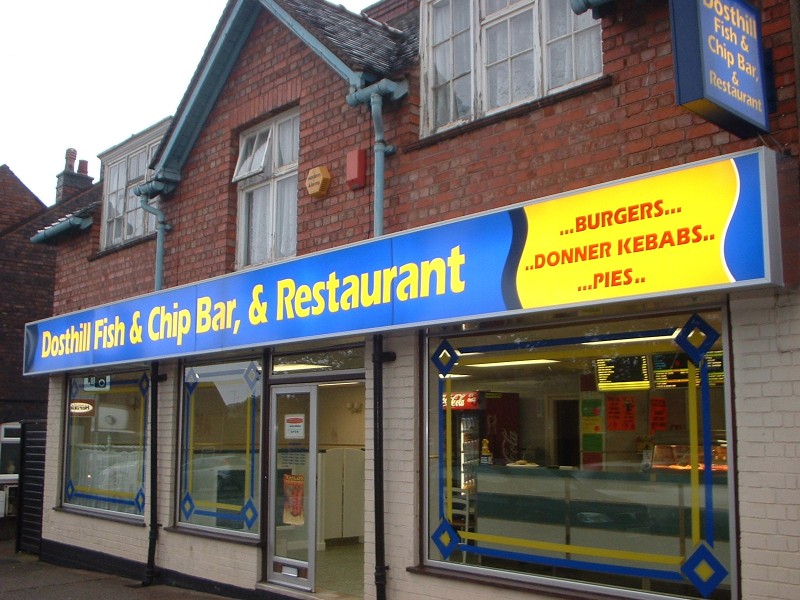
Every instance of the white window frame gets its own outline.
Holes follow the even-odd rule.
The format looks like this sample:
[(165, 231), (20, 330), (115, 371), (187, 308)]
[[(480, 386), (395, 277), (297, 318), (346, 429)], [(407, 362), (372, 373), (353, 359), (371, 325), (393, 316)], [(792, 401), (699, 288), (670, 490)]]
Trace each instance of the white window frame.
[[(149, 236), (156, 231), (156, 216), (142, 209), (140, 198), (133, 193), (134, 188), (152, 179), (152, 171), (148, 168), (172, 119), (165, 119), (123, 143), (99, 155), (102, 164), (104, 181), (101, 238), (101, 250), (113, 249), (135, 240)], [(159, 197), (148, 200), (151, 206), (158, 207)], [(133, 160), (137, 163), (136, 173), (130, 173)], [(125, 171), (120, 178), (120, 170)]]
[[(299, 146), (299, 111), (290, 111), (243, 133), (240, 138), (240, 152), (232, 181), (238, 184), (239, 201), (237, 243), (237, 269), (283, 260), (296, 255)], [(257, 226), (252, 225), (254, 203), (260, 201), (265, 203), (259, 216), (263, 221)], [(253, 231), (254, 227), (267, 238), (256, 253), (253, 248)], [(290, 127), (291, 139), (281, 138), (280, 129), (286, 126)], [(282, 198), (280, 191), (287, 192)], [(264, 194), (261, 198), (257, 198), (257, 194)]]
[[(421, 9), (422, 115), (422, 135), (428, 135), (454, 128), (479, 118), (500, 112), (562, 90), (599, 78), (602, 74), (602, 62), (601, 33), (599, 21), (593, 21), (590, 12), (579, 15), (574, 14), (565, 0), (555, 0), (564, 3), (570, 23), (569, 31), (558, 39), (572, 39), (571, 53), (573, 77), (565, 83), (554, 84), (550, 82), (550, 54), (552, 45), (559, 40), (550, 40), (548, 12), (551, 0), (509, 0), (507, 5), (486, 16), (488, 0), (464, 0), (470, 5), (470, 23), (469, 34), (471, 38), (470, 67), (470, 108), (459, 117), (451, 114), (450, 121), (437, 124), (434, 83), (434, 35), (433, 8), (448, 4), (452, 5), (460, 0), (423, 0)], [(533, 52), (533, 67), (538, 70), (534, 77), (531, 94), (524, 97), (510, 99), (506, 102), (490, 108), (490, 82), (486, 66), (489, 47), (487, 32), (492, 27), (518, 16), (533, 8), (533, 38), (526, 52)], [(574, 76), (575, 50), (575, 38), (586, 31), (598, 37), (595, 71), (579, 78)], [(452, 111), (454, 59), (445, 73), (451, 87), (449, 92)]]

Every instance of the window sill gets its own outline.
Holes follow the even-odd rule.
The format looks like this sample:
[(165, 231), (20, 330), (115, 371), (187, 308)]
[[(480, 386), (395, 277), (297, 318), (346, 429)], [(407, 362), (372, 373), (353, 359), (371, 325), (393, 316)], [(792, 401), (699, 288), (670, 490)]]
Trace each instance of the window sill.
[(165, 532), (204, 538), (250, 546), (259, 548), (262, 544), (261, 540), (256, 537), (246, 536), (234, 533), (226, 533), (191, 527), (181, 526), (176, 525), (163, 528)]
[(415, 142), (403, 146), (403, 151), (408, 152), (419, 150), (459, 136), (468, 133), (472, 132), (497, 123), (521, 116), (564, 101), (571, 98), (579, 96), (611, 86), (612, 82), (612, 76), (604, 76), (590, 82), (523, 104), (514, 107), (510, 109), (492, 114), (442, 132), (431, 134)]
[(145, 527), (144, 517), (133, 515), (129, 515), (121, 513), (117, 514), (106, 511), (97, 511), (87, 508), (83, 508), (75, 506), (62, 506), (53, 507), (54, 512), (60, 512), (121, 523), (141, 527)]
[(90, 261), (96, 260), (115, 253), (155, 239), (157, 234), (154, 232), (144, 236), (130, 240), (121, 244), (117, 245), (101, 250), (89, 257)]
[(472, 573), (427, 565), (419, 565), (411, 567), (406, 567), (406, 571), (417, 575), (428, 576), (499, 589), (529, 593), (546, 593), (549, 598), (562, 598), (572, 600), (608, 600), (619, 597), (619, 595), (606, 594), (544, 584), (526, 583), (505, 579), (501, 577), (493, 577), (484, 571)]

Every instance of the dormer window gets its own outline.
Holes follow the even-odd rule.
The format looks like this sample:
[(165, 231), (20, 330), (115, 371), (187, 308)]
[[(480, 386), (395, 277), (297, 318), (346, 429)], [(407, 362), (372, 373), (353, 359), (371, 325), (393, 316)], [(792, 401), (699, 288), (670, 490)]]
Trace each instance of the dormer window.
[[(102, 249), (110, 249), (146, 236), (154, 232), (157, 224), (155, 216), (143, 210), (139, 196), (135, 195), (134, 189), (150, 179), (151, 173), (148, 168), (170, 120), (166, 119), (150, 129), (136, 135), (127, 142), (100, 155), (104, 171), (104, 192)], [(150, 205), (157, 206), (158, 198), (149, 200)]]

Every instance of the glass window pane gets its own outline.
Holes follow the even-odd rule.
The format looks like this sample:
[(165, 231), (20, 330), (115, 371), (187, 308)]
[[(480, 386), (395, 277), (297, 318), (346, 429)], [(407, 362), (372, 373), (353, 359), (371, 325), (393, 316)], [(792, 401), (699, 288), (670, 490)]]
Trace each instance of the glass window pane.
[(186, 368), (184, 375), (181, 462), (180, 470), (179, 519), (181, 523), (258, 535), (260, 520), (260, 442), (262, 365), (259, 360), (209, 365), (199, 365)]
[(450, 101), (450, 84), (446, 84), (434, 89), (434, 105), (435, 123), (437, 127), (451, 122)]
[(455, 115), (457, 119), (464, 119), (472, 117), (472, 105), (471, 100), (472, 96), (471, 83), (471, 77), (466, 76), (458, 79), (454, 82)]
[[(552, 40), (565, 35), (572, 31), (572, 12), (569, 6), (569, 3), (562, 0), (549, 0), (548, 5), (548, 40)], [(591, 19), (591, 10), (586, 13)]]
[(471, 61), (472, 57), (471, 46), (471, 38), (468, 32), (456, 36), (453, 40), (453, 76), (458, 77), (471, 71)]
[(270, 232), (272, 221), (269, 203), (270, 185), (265, 185), (246, 193), (247, 243), (246, 264), (259, 264), (269, 259), (269, 249), (271, 245), (271, 237)]
[(453, 30), (454, 34), (469, 30), (471, 25), (471, 0), (453, 0), (452, 12)]
[(450, 44), (446, 43), (436, 47), (433, 52), (433, 85), (439, 85), (445, 83), (450, 80), (451, 76), (450, 51)]
[(509, 0), (486, 0), (485, 7), (486, 5), (486, 16), (491, 15), (500, 10), (504, 8), (509, 5)]
[(451, 34), (450, 5), (446, 0), (435, 4), (432, 6), (432, 18), (433, 22), (432, 33), (432, 44), (435, 45), (440, 43), (449, 38)]
[(601, 40), (601, 31), (599, 26), (579, 33), (575, 37), (575, 57), (576, 79), (580, 79), (602, 73)]
[(294, 175), (277, 181), (276, 214), (276, 241), (275, 245), (276, 259), (290, 257), (296, 255), (297, 221), (297, 176)]
[(516, 57), (511, 61), (512, 75), (512, 93), (511, 102), (521, 101), (534, 95), (535, 77), (535, 68), (533, 52), (527, 52)]
[(507, 64), (504, 62), (487, 70), (487, 84), (488, 108), (490, 109), (505, 105), (509, 103), (509, 92), (508, 69)]
[(296, 161), (296, 151), (294, 145), (295, 139), (295, 127), (296, 123), (293, 119), (289, 119), (278, 124), (278, 141), (276, 149), (276, 167), (282, 167)]
[(64, 504), (143, 516), (145, 505), (145, 424), (146, 399), (149, 389), (149, 378), (145, 372), (103, 373), (92, 376), (74, 377), (70, 378), (63, 497)]
[(573, 80), (571, 48), (571, 38), (565, 38), (549, 45), (549, 64), (550, 88), (554, 88), (565, 84)]
[(526, 11), (510, 19), (511, 41), (511, 54), (515, 55), (533, 48), (533, 15), (532, 11)]
[(508, 57), (508, 22), (504, 21), (496, 25), (487, 29), (486, 34), (486, 59), (488, 66)]

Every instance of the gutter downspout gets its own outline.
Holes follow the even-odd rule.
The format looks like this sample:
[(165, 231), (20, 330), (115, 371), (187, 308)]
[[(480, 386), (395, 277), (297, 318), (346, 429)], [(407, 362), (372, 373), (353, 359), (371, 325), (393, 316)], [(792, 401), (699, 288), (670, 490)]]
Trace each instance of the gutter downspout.
[(140, 197), (140, 206), (146, 212), (155, 215), (157, 219), (156, 240), (155, 283), (155, 291), (162, 290), (163, 276), (164, 240), (166, 231), (170, 231), (171, 227), (166, 221), (164, 213), (159, 209), (150, 205), (148, 201), (156, 196), (170, 192), (175, 188), (174, 184), (169, 184), (156, 180), (134, 187), (134, 194)]
[(375, 572), (376, 600), (386, 600), (386, 584), (388, 567), (385, 562), (384, 476), (383, 437), (383, 363), (396, 361), (396, 353), (383, 351), (383, 336), (379, 334), (373, 337), (373, 421), (374, 443), (374, 462), (375, 562)]
[(385, 156), (393, 154), (396, 150), (394, 145), (386, 145), (384, 136), (383, 113), (383, 98), (388, 96), (390, 100), (396, 100), (405, 96), (408, 91), (408, 85), (405, 80), (398, 82), (384, 79), (374, 84), (351, 93), (346, 98), (348, 105), (353, 106), (370, 103), (375, 138), (374, 151), (374, 177), (373, 212), (374, 216), (373, 237), (383, 236), (384, 230), (384, 204)]
[[(141, 585), (145, 587), (153, 584), (156, 572), (155, 558), (158, 536), (158, 475), (157, 466), (158, 414), (158, 387), (161, 380), (158, 361), (152, 361), (151, 366), (151, 375), (150, 446), (150, 521), (147, 560), (144, 580)], [(172, 191), (175, 185), (170, 185), (157, 181), (152, 181), (134, 188), (134, 194), (140, 197), (140, 205), (145, 212), (155, 215), (157, 219), (156, 241), (155, 280), (154, 288), (156, 292), (162, 289), (163, 274), (164, 240), (165, 234), (171, 227), (166, 221), (163, 211), (150, 205), (148, 201), (158, 195)]]

